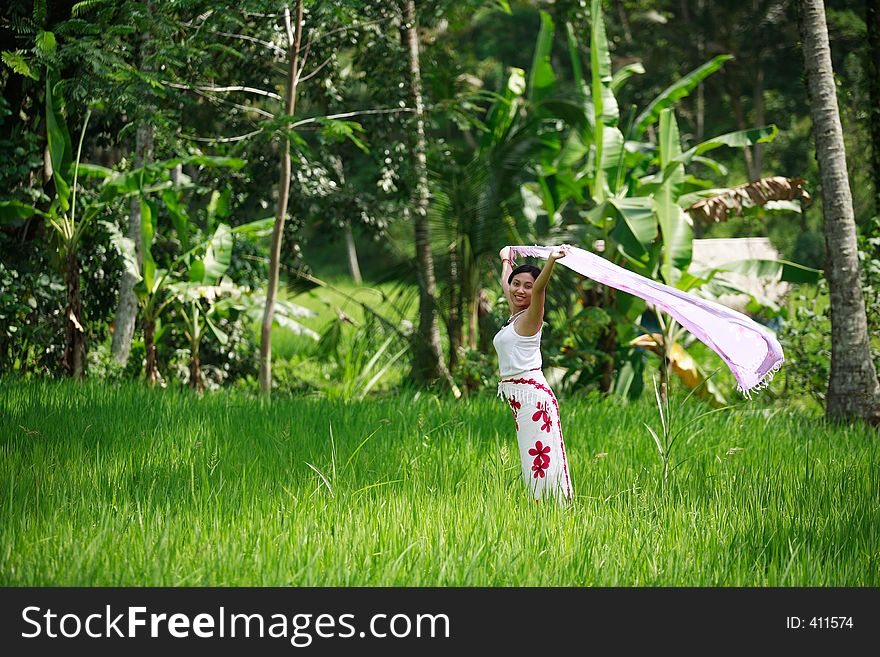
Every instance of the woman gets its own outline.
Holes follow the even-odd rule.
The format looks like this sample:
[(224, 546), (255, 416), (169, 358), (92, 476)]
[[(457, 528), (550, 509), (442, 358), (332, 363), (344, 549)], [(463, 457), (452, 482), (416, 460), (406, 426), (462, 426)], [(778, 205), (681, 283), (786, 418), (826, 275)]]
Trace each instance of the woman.
[(544, 312), (545, 292), (555, 261), (566, 256), (566, 247), (559, 247), (551, 252), (543, 269), (530, 265), (522, 265), (514, 269), (508, 246), (499, 253), (502, 260), (501, 285), (510, 307), (510, 317), (494, 338), (493, 343), (498, 354), (501, 379), (498, 387), (499, 395), (505, 398), (513, 411), (522, 466), (522, 472), (530, 493), (536, 500), (549, 496), (561, 502), (572, 500), (572, 490), (564, 446), (557, 401), (541, 371), (542, 362), (540, 344)]

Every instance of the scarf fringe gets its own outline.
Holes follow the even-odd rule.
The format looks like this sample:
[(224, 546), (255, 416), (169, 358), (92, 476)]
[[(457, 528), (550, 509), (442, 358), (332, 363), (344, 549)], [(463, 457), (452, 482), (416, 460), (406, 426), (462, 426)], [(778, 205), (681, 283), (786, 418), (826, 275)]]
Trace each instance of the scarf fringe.
[(758, 383), (748, 388), (741, 385), (737, 385), (737, 390), (743, 394), (745, 398), (752, 400), (752, 393), (765, 389), (769, 386), (775, 375), (782, 367), (784, 359), (781, 359), (773, 365)]
[(497, 397), (509, 402), (511, 398), (525, 406), (536, 406), (539, 402), (543, 403), (551, 399), (550, 395), (544, 391), (535, 388), (530, 383), (498, 382)]

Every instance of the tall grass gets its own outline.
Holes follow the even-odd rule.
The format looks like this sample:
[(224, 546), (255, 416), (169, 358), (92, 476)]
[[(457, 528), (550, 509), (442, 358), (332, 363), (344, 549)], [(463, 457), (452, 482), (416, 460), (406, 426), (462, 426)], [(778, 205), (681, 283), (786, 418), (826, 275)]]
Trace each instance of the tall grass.
[[(656, 446), (644, 426), (658, 423), (652, 400), (631, 404), (562, 399), (563, 426), (576, 498), (569, 507), (529, 502), (522, 483), (509, 408), (491, 397), (455, 401), (411, 394), (357, 402), (296, 398), (262, 406), (258, 401), (226, 392), (199, 399), (181, 390), (146, 390), (142, 386), (0, 381), (0, 584), (14, 585), (275, 585), (872, 586), (880, 585), (880, 484), (877, 434), (866, 428), (847, 429), (751, 403), (695, 421), (701, 432), (676, 444), (677, 458), (686, 458), (661, 488)], [(707, 410), (689, 401), (680, 423)]]

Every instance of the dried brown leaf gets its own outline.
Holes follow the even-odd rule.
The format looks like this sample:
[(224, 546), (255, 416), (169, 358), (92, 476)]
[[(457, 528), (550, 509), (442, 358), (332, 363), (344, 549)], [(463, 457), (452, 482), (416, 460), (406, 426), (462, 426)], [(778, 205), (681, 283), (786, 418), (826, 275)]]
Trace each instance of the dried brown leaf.
[(723, 193), (710, 198), (702, 199), (686, 209), (692, 218), (701, 220), (707, 223), (725, 221), (731, 216), (741, 216), (745, 207), (763, 207), (768, 201), (781, 201), (800, 200), (808, 207), (812, 198), (804, 188), (805, 180), (799, 177), (791, 178), (780, 176), (773, 176), (732, 188)]

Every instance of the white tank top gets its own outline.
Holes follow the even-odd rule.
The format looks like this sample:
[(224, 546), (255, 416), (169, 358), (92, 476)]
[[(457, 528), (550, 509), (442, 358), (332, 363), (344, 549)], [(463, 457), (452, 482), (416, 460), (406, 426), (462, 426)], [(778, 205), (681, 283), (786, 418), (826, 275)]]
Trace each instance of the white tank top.
[(503, 327), (496, 335), (492, 341), (498, 355), (500, 376), (503, 378), (541, 368), (542, 364), (540, 345), (542, 328), (537, 334), (530, 336), (523, 336), (518, 334), (514, 328), (518, 318), (509, 324)]

